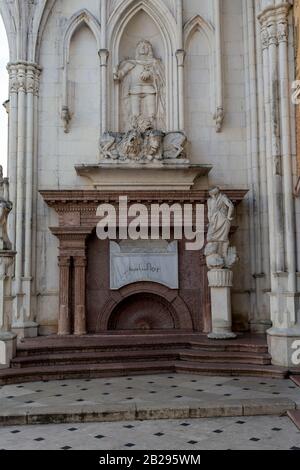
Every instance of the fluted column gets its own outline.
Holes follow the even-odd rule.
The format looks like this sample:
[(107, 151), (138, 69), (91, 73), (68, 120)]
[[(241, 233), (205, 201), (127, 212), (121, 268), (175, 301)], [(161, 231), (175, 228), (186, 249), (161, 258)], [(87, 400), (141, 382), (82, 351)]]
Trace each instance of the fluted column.
[(10, 95), (13, 102), (10, 124), (10, 149), (9, 153), (12, 158), (12, 163), (9, 169), (9, 176), (12, 182), (11, 187), (12, 199), (14, 203), (14, 211), (12, 215), (11, 229), (15, 230), (15, 238), (13, 235), (14, 248), (17, 253), (15, 267), (15, 282), (14, 289), (15, 293), (13, 319), (13, 329), (21, 336), (37, 336), (37, 325), (34, 321), (34, 313), (32, 307), (32, 231), (33, 209), (33, 175), (35, 148), (35, 139), (37, 132), (37, 105), (36, 98), (38, 94), (39, 85), (40, 67), (34, 63), (22, 61), (7, 65), (10, 76)]
[(293, 194), (294, 185), (293, 184), (293, 168), (291, 144), (290, 97), (289, 62), (288, 49), (289, 27), (288, 20), (288, 16), (290, 9), (290, 5), (286, 4), (277, 10), (278, 20), (278, 33), (277, 31), (279, 54), (279, 78), (280, 88), (279, 93), (281, 129), (281, 136), (283, 171), (284, 203), (285, 232), (286, 240), (286, 262), (288, 274), (288, 291), (294, 294), (297, 290), (296, 273), (296, 244), (295, 235), (296, 231), (295, 222), (295, 210)]
[[(17, 191), (17, 143), (18, 121), (18, 93), (17, 72), (17, 68), (15, 64), (8, 64), (7, 68), (9, 75), (9, 115), (8, 158), (8, 174), (10, 185), (10, 192), (9, 197), (13, 204), (16, 205)], [(16, 235), (16, 216), (15, 211), (9, 216), (8, 229), (9, 237), (12, 243), (12, 246), (15, 247)]]
[(59, 306), (58, 329), (58, 335), (70, 335), (72, 326), (71, 317), (70, 293), (71, 287), (71, 257), (67, 256), (60, 256), (59, 259)]
[(79, 336), (86, 334), (86, 301), (85, 297), (86, 267), (87, 262), (84, 256), (74, 257), (75, 290), (75, 300), (74, 323), (74, 334)]
[(271, 282), (270, 305), (272, 327), (268, 332), (269, 347), (272, 358), (274, 364), (288, 367), (297, 365), (293, 363), (294, 344), (300, 337), (299, 296), (296, 279), (296, 236), (295, 213), (293, 194), (293, 165), (291, 148), (293, 136), (290, 123), (291, 116), (290, 103), (289, 48), (288, 35), (290, 24), (289, 14), (291, 7), (291, 3), (278, 1), (273, 5), (268, 4), (258, 17), (261, 27), (261, 38), (263, 53), (264, 83), (266, 152), (267, 164), (269, 216), (270, 238), (270, 264)]

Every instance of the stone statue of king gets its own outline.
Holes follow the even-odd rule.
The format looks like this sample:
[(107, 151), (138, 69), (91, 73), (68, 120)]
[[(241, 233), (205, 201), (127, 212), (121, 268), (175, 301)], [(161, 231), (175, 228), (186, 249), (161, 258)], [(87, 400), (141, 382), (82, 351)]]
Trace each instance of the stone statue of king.
[(165, 80), (163, 66), (161, 60), (154, 57), (152, 44), (146, 40), (141, 40), (137, 46), (135, 59), (124, 60), (114, 71), (114, 80), (122, 83), (121, 104), (121, 111), (126, 118), (125, 121), (128, 127), (149, 128), (163, 129), (165, 121), (165, 109), (164, 98)]

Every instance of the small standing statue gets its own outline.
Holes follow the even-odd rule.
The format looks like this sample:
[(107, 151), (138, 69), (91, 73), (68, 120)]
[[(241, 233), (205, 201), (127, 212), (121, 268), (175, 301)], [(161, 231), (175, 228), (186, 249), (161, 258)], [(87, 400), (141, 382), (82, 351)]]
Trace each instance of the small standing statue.
[(207, 336), (211, 339), (233, 339), (237, 337), (232, 331), (231, 294), (231, 289), (233, 281), (233, 274), (231, 269), (238, 259), (235, 247), (230, 247), (229, 236), (231, 225), (233, 220), (234, 206), (230, 199), (216, 187), (209, 191), (210, 198), (208, 201), (208, 216), (209, 224), (207, 238), (207, 244), (205, 250), (206, 262), (209, 270), (208, 275), (209, 285), (211, 289), (212, 313), (212, 332)]
[(208, 201), (208, 215), (209, 225), (207, 237), (207, 244), (205, 252), (207, 259), (207, 264), (209, 269), (231, 268), (237, 260), (236, 251), (234, 247), (229, 247), (229, 236), (231, 225), (233, 220), (234, 206), (230, 199), (217, 187), (210, 190), (209, 194), (210, 198)]
[(13, 205), (9, 200), (8, 191), (8, 179), (3, 177), (3, 169), (0, 165), (0, 250), (8, 251), (12, 249), (12, 245), (9, 239), (7, 231), (7, 222), (10, 211), (11, 212)]

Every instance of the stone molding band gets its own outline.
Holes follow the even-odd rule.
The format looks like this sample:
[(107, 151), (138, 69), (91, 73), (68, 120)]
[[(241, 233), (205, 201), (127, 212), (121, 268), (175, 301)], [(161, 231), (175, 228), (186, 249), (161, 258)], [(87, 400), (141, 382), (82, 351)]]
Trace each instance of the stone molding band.
[(291, 6), (289, 3), (284, 3), (273, 7), (269, 7), (264, 10), (259, 16), (258, 14), (258, 19), (261, 25), (261, 36), (262, 48), (265, 49), (269, 48), (272, 44), (278, 46), (282, 42), (288, 42), (289, 34), (289, 26), (288, 17)]

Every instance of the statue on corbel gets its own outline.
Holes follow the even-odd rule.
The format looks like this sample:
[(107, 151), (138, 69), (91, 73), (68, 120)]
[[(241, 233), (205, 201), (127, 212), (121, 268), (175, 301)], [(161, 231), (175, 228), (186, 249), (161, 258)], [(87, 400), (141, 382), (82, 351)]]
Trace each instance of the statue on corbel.
[(155, 58), (152, 44), (146, 40), (142, 40), (137, 44), (135, 58), (122, 61), (114, 70), (114, 80), (120, 88), (120, 113), (126, 123), (123, 127), (128, 129), (124, 132), (107, 132), (100, 138), (100, 162), (134, 163), (188, 163), (186, 148), (187, 138), (183, 132), (165, 132), (166, 122), (165, 83), (165, 74), (163, 65), (160, 59)]
[(65, 133), (69, 133), (70, 129), (70, 124), (72, 117), (72, 115), (68, 106), (64, 105), (62, 108), (61, 113), (61, 118), (63, 123), (64, 131)]
[(215, 119), (216, 127), (216, 131), (217, 133), (221, 133), (224, 120), (225, 116), (225, 113), (223, 107), (218, 107), (213, 117), (214, 121)]
[(128, 59), (121, 62), (114, 70), (114, 81), (119, 84), (121, 89), (121, 101), (120, 105), (121, 111), (126, 118), (126, 123), (129, 130), (136, 126), (137, 120), (141, 126), (145, 120), (146, 125), (151, 122), (151, 127), (157, 129), (165, 129), (165, 114), (166, 110), (165, 97), (165, 72), (161, 59), (155, 58), (152, 44), (146, 40), (141, 40), (137, 45), (135, 59)]

